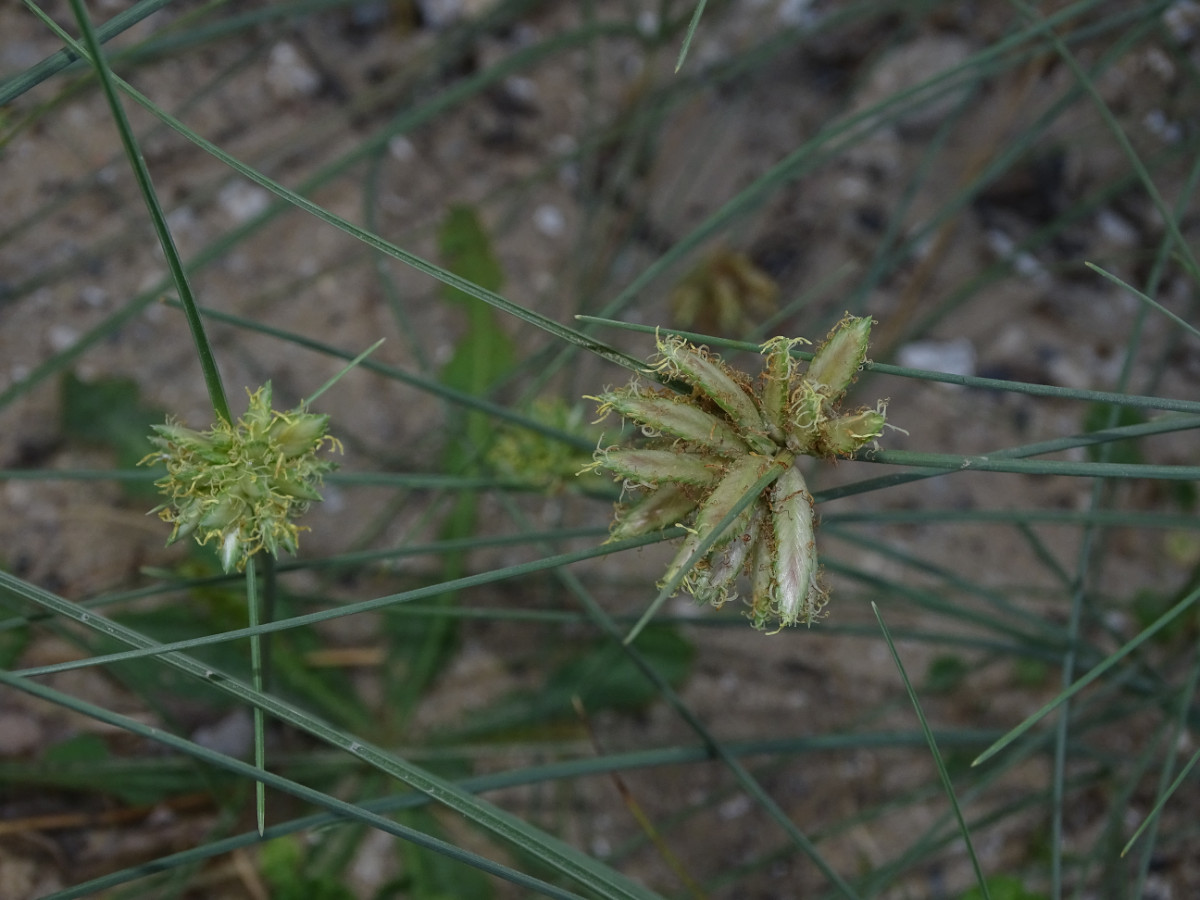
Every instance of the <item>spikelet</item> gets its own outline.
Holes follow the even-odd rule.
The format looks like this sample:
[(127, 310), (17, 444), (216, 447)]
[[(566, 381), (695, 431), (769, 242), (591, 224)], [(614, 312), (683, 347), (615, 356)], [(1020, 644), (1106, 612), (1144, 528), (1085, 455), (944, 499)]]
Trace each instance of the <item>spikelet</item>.
[(746, 453), (750, 448), (726, 421), (687, 402), (686, 398), (678, 398), (644, 390), (635, 385), (625, 389), (606, 393), (594, 398), (600, 402), (599, 412), (603, 414), (611, 409), (623, 417), (638, 424), (648, 437), (670, 435), (720, 454), (732, 456)]
[[(724, 477), (699, 505), (694, 525), (684, 539), (675, 558), (668, 567), (662, 579), (663, 584), (670, 582), (679, 572), (697, 549), (773, 464), (773, 459), (750, 455), (746, 455), (731, 464)], [(733, 524), (725, 528), (712, 546), (713, 551), (745, 530), (751, 516), (751, 508), (746, 508)]]
[(814, 356), (804, 377), (832, 404), (838, 402), (844, 395), (865, 361), (872, 321), (870, 317), (856, 317), (847, 315), (831, 331)]

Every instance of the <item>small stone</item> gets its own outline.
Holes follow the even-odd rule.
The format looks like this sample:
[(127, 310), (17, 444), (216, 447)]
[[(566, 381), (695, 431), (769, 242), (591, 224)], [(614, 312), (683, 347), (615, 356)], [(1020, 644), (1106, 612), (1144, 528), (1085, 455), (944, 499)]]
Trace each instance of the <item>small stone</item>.
[[(873, 70), (855, 106), (860, 110), (882, 103), (888, 98), (935, 78), (944, 72), (961, 64), (970, 56), (971, 48), (967, 41), (957, 37), (933, 35), (921, 37), (888, 53)], [(905, 110), (895, 117), (896, 125), (903, 130), (924, 131), (935, 127), (961, 102), (969, 88), (965, 83), (961, 87), (948, 91), (935, 91), (935, 98), (915, 106), (904, 105)], [(892, 112), (885, 112), (881, 115), (892, 116)]]
[(404, 135), (395, 135), (388, 141), (387, 146), (389, 154), (397, 161), (406, 163), (412, 161), (416, 156), (416, 149), (412, 142)]
[(298, 50), (291, 43), (279, 42), (270, 51), (265, 79), (267, 86), (278, 99), (284, 100), (313, 95), (320, 88), (322, 79), (319, 73), (305, 62)]
[(240, 758), (246, 756), (252, 745), (252, 723), (250, 714), (244, 709), (238, 708), (216, 722), (196, 729), (192, 736), (194, 742), (209, 749), (226, 755)]
[(549, 204), (542, 204), (534, 211), (534, 225), (540, 233), (549, 238), (557, 238), (562, 236), (566, 228), (565, 218), (561, 210), (556, 206)]
[(54, 325), (49, 328), (47, 335), (50, 346), (55, 352), (61, 352), (68, 349), (78, 342), (80, 335), (77, 329), (66, 325)]
[(217, 199), (219, 206), (235, 223), (242, 223), (257, 215), (268, 207), (271, 195), (263, 189), (238, 180), (225, 185), (219, 192)]
[(1139, 237), (1138, 231), (1128, 220), (1109, 209), (1103, 209), (1097, 214), (1096, 224), (1099, 231), (1107, 241), (1122, 247), (1131, 247), (1137, 244)]
[(898, 364), (904, 367), (972, 377), (976, 371), (976, 353), (973, 343), (964, 336), (946, 341), (917, 341), (902, 346), (898, 353)]

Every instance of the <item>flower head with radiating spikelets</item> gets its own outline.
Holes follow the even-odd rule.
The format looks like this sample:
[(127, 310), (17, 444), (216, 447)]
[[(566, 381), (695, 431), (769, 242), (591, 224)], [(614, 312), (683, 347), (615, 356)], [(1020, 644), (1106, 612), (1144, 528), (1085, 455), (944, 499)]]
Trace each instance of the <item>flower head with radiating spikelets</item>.
[(332, 461), (317, 461), (316, 454), (324, 447), (341, 452), (341, 443), (326, 434), (329, 416), (308, 413), (301, 408), (282, 413), (271, 408), (272, 392), (270, 382), (249, 396), (249, 409), (235, 425), (221, 419), (207, 431), (198, 432), (171, 421), (155, 427), (150, 442), (158, 449), (143, 459), (140, 464), (166, 463), (167, 475), (155, 483), (169, 501), (152, 511), (174, 526), (168, 545), (192, 533), (201, 545), (217, 540), (224, 571), (242, 570), (248, 557), (262, 549), (277, 557), (279, 550), (296, 553), (300, 528), (292, 521), (306, 510), (310, 502), (322, 500), (318, 490), (324, 474), (336, 467)]
[(881, 435), (885, 422), (885, 403), (844, 413), (839, 405), (865, 360), (872, 319), (846, 315), (830, 333), (805, 370), (790, 351), (805, 340), (775, 337), (761, 346), (765, 366), (757, 379), (731, 368), (706, 349), (675, 336), (659, 337), (652, 367), (664, 381), (687, 384), (693, 391), (686, 395), (638, 381), (595, 397), (602, 415), (612, 410), (637, 425), (648, 440), (644, 446), (600, 448), (590, 468), (610, 471), (636, 499), (618, 505), (610, 539), (619, 540), (682, 524), (688, 532), (662, 583), (670, 582), (752, 488), (774, 470), (774, 481), (720, 534), (709, 553), (685, 574), (680, 585), (698, 600), (718, 607), (735, 598), (738, 575), (748, 574), (752, 588), (747, 614), (757, 628), (810, 623), (821, 615), (827, 599), (815, 553), (813, 499), (794, 461), (799, 454), (828, 459), (849, 456)]

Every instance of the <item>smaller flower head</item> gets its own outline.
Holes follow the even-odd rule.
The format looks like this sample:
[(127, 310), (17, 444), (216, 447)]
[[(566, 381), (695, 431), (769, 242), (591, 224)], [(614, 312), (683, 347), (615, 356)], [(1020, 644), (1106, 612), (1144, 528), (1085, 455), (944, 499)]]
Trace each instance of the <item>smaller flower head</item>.
[(169, 500), (154, 511), (174, 527), (168, 544), (193, 533), (201, 545), (217, 541), (224, 571), (242, 570), (248, 557), (263, 548), (274, 556), (281, 550), (296, 553), (300, 528), (292, 521), (322, 497), (318, 491), (324, 475), (336, 466), (332, 461), (316, 459), (321, 448), (341, 451), (341, 443), (326, 434), (328, 416), (306, 413), (301, 407), (284, 413), (271, 408), (272, 392), (270, 382), (249, 396), (249, 410), (234, 424), (220, 420), (205, 432), (194, 431), (172, 421), (153, 427), (155, 434), (149, 440), (158, 449), (143, 459), (141, 464), (166, 463), (167, 475), (155, 483)]

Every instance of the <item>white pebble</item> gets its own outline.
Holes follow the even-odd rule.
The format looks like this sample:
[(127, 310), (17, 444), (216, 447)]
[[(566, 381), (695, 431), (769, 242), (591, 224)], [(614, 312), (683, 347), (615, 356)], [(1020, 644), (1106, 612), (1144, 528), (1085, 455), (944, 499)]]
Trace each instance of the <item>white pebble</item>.
[(48, 330), (47, 335), (50, 346), (56, 352), (65, 351), (77, 343), (80, 337), (78, 330), (66, 325), (53, 325)]
[(264, 189), (238, 181), (229, 182), (218, 193), (218, 204), (227, 215), (236, 223), (244, 222), (266, 209), (270, 201), (270, 194)]
[(81, 300), (88, 306), (94, 308), (98, 308), (104, 305), (108, 298), (108, 292), (103, 288), (97, 285), (87, 285), (81, 290), (80, 295)]
[(294, 46), (286, 42), (278, 42), (270, 51), (265, 79), (268, 87), (278, 99), (287, 99), (311, 95), (319, 89), (321, 82), (320, 74), (307, 64)]
[(1130, 222), (1116, 213), (1109, 209), (1103, 209), (1097, 214), (1096, 223), (1099, 231), (1108, 241), (1121, 246), (1134, 246), (1138, 240), (1138, 232)]
[(1200, 27), (1200, 4), (1190, 0), (1182, 0), (1171, 5), (1163, 14), (1163, 21), (1174, 40), (1183, 45), (1194, 39)]
[(898, 353), (898, 363), (903, 367), (948, 373), (957, 375), (972, 376), (976, 370), (976, 353), (973, 343), (964, 336), (946, 341), (920, 341), (912, 342), (901, 347)]
[(564, 215), (558, 207), (550, 204), (542, 204), (534, 211), (534, 224), (538, 231), (546, 237), (558, 238), (565, 232), (566, 224)]
[(388, 141), (387, 146), (389, 154), (398, 161), (403, 162), (408, 162), (412, 160), (416, 157), (416, 151), (415, 147), (409, 139), (403, 135), (395, 135)]

